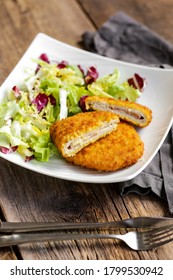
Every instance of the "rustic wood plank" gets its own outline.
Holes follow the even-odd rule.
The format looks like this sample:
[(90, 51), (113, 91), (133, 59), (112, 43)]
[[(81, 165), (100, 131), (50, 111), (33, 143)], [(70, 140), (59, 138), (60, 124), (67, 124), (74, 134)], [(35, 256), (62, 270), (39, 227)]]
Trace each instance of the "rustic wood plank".
[(167, 40), (173, 44), (173, 23), (172, 19), (173, 9), (173, 2), (169, 0), (148, 1), (142, 0), (128, 0), (124, 1), (120, 0), (79, 0), (85, 11), (97, 28), (101, 26), (109, 17), (119, 11), (123, 11), (130, 15), (138, 21), (144, 24), (162, 36)]
[[(17, 257), (15, 253), (12, 248), (4, 247), (2, 248), (0, 248), (0, 260), (17, 260)], [(2, 214), (0, 210), (0, 217), (2, 217), (1, 216), (3, 217), (3, 213)], [(1, 220), (1, 218), (0, 219), (0, 222), (3, 221), (3, 218)]]
[[(2, 174), (6, 174), (4, 180), (0, 182), (0, 189), (1, 195), (0, 200), (5, 216), (8, 221), (83, 221), (103, 221), (109, 219), (120, 219), (118, 212), (122, 211), (125, 217), (126, 210), (115, 188), (113, 192), (120, 202), (121, 210), (116, 210), (112, 199), (107, 191), (108, 185), (83, 184), (55, 179), (29, 171), (14, 165), (1, 159), (0, 162), (0, 167)], [(124, 259), (124, 252), (116, 241), (93, 241), (81, 241), (57, 242), (55, 246), (53, 243), (41, 244), (21, 245), (20, 250), (21, 254), (24, 259), (97, 259)], [(126, 249), (126, 258), (139, 258), (137, 252), (132, 252)], [(120, 205), (117, 203), (117, 207)]]
[(14, 252), (11, 250), (7, 248), (1, 248), (0, 251), (0, 260), (17, 260), (17, 258)]
[[(136, 195), (130, 195), (122, 199), (116, 189), (116, 184), (84, 184), (60, 180), (35, 173), (24, 169), (14, 165), (2, 159), (0, 161), (0, 169), (2, 174), (6, 174), (5, 178), (0, 183), (0, 189), (1, 195), (0, 200), (5, 216), (8, 221), (76, 221), (98, 221), (117, 220), (131, 216), (145, 215), (144, 216), (156, 214), (157, 208), (157, 215), (165, 215), (166, 204), (154, 196), (150, 196), (140, 197)], [(128, 250), (125, 245), (119, 245), (119, 241), (107, 241), (103, 240), (97, 241), (92, 240), (88, 241), (76, 241), (49, 243), (44, 243), (28, 245), (21, 245), (20, 250), (21, 256), (25, 259), (141, 259), (161, 259), (158, 252), (140, 253)], [(171, 252), (171, 244), (160, 250), (161, 256), (167, 259), (173, 258), (173, 252)]]

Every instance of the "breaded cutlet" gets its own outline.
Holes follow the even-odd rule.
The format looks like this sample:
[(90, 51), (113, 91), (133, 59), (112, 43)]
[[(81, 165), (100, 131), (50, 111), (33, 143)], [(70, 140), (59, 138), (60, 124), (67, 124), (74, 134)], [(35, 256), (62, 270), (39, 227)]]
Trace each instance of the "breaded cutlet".
[(145, 127), (151, 122), (152, 118), (152, 111), (147, 107), (137, 103), (128, 101), (126, 100), (117, 100), (113, 98), (107, 98), (95, 96), (88, 96), (85, 100), (85, 105), (87, 110), (91, 110), (108, 111), (112, 112), (118, 115), (120, 119), (127, 121), (134, 125), (141, 127)]
[(67, 157), (75, 155), (79, 151), (86, 146), (94, 142), (100, 138), (114, 131), (117, 127), (117, 123), (119, 122), (119, 118), (114, 114), (110, 112), (96, 111), (91, 112), (80, 113), (62, 120), (55, 122), (50, 128), (50, 133), (52, 140), (62, 155), (62, 156)]
[(66, 157), (66, 161), (81, 166), (100, 171), (114, 171), (131, 165), (137, 162), (139, 158), (141, 158), (143, 154), (144, 150), (144, 145), (139, 135), (134, 128), (134, 127), (124, 122), (119, 122), (117, 129), (108, 135), (100, 139), (84, 148), (79, 152), (75, 155), (71, 157)]

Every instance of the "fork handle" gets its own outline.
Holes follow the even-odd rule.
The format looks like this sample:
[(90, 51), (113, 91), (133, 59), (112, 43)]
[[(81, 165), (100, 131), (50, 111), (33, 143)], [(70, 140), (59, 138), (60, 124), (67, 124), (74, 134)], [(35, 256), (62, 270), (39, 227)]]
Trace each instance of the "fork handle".
[(26, 243), (34, 242), (59, 241), (77, 240), (86, 239), (113, 239), (118, 238), (118, 235), (108, 234), (81, 234), (77, 233), (71, 234), (66, 234), (54, 232), (49, 232), (51, 233), (19, 233), (0, 235), (0, 247), (2, 247), (18, 245)]
[(75, 223), (71, 222), (69, 223), (47, 222), (0, 222), (0, 232), (5, 232), (9, 233), (14, 232), (32, 232), (37, 231), (56, 230), (77, 229), (98, 229), (110, 228), (114, 229), (121, 228), (143, 228), (163, 225), (164, 224), (173, 224), (173, 218), (159, 217), (136, 217), (136, 218), (117, 221), (105, 222), (95, 222)]
[(89, 222), (81, 223), (71, 222), (67, 223), (49, 222), (0, 222), (0, 232), (12, 233), (13, 232), (29, 232), (55, 230), (77, 229), (94, 229), (101, 228), (99, 229), (110, 228), (114, 228), (127, 227), (128, 225), (128, 221), (127, 223), (125, 219), (124, 221), (119, 221), (105, 222), (99, 223), (101, 222)]

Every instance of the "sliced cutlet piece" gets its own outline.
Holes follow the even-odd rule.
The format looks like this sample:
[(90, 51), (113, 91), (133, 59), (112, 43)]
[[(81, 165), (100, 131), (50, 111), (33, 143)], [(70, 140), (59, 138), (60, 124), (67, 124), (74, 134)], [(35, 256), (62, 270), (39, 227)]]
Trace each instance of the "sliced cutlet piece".
[(119, 122), (119, 118), (114, 114), (110, 112), (96, 111), (91, 112), (80, 113), (62, 120), (56, 122), (52, 125), (50, 129), (50, 133), (52, 140), (62, 155), (62, 156), (67, 157), (73, 156), (83, 148), (99, 139), (100, 138), (110, 133), (116, 129)]
[(94, 96), (90, 96), (85, 99), (85, 104), (86, 110), (91, 110), (108, 111), (112, 112), (118, 115), (120, 119), (127, 121), (134, 125), (141, 127), (145, 127), (151, 122), (152, 118), (152, 111), (147, 107), (137, 103), (124, 100), (117, 100), (113, 98), (107, 98)]
[(91, 144), (84, 148), (75, 155), (71, 157), (67, 157), (66, 160), (67, 161), (74, 164), (99, 171), (113, 171), (121, 169), (131, 165), (135, 163), (142, 157), (144, 150), (144, 144), (139, 135), (136, 131), (134, 127), (125, 122), (119, 122), (117, 129), (108, 135)]

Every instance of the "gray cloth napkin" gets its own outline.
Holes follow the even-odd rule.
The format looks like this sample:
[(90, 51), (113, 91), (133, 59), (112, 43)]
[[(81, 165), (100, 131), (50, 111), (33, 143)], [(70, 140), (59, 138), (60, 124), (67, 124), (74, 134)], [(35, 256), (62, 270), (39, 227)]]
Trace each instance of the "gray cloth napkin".
[[(136, 21), (123, 12), (119, 12), (108, 19), (97, 32), (85, 32), (82, 37), (82, 41), (86, 50), (102, 55), (128, 62), (146, 65), (156, 65), (159, 67), (165, 68), (173, 66), (173, 46), (168, 42), (145, 26)], [(116, 184), (120, 191), (121, 195), (126, 195), (130, 193), (147, 194), (152, 191), (161, 198), (166, 199), (168, 203), (169, 210), (173, 215), (173, 129), (172, 127), (161, 148), (152, 161), (146, 168), (146, 169), (133, 179), (132, 180)]]

